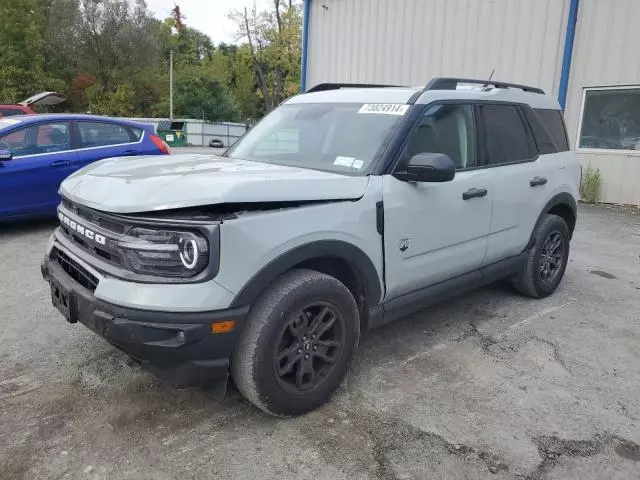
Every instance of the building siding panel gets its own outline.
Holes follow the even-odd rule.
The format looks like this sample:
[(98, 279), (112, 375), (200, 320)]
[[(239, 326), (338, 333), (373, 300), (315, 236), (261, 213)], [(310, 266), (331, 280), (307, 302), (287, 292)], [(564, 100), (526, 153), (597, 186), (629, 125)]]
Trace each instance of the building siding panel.
[[(571, 143), (576, 148), (577, 144), (584, 88), (591, 87), (625, 85), (640, 85), (640, 67), (637, 50), (640, 43), (640, 30), (637, 26), (637, 20), (640, 16), (640, 0), (580, 0), (580, 6), (574, 46), (574, 52), (565, 115)], [(609, 203), (640, 204), (640, 151), (636, 154), (620, 154), (613, 151), (604, 153), (578, 153), (583, 165), (600, 169), (602, 178), (601, 193), (601, 200)]]
[(322, 82), (359, 82), (421, 85), (434, 76), (465, 76), (485, 78), (495, 69), (494, 78), (513, 82), (537, 84), (550, 93), (557, 93), (561, 56), (565, 30), (568, 0), (311, 0), (309, 36), (307, 88)]

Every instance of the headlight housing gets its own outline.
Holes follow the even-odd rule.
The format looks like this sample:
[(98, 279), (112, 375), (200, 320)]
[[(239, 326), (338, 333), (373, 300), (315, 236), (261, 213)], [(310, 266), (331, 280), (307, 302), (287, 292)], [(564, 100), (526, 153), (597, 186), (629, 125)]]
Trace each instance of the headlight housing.
[(190, 278), (202, 272), (208, 265), (210, 256), (208, 240), (195, 232), (167, 229), (159, 229), (144, 227), (135, 227), (128, 231), (124, 237), (115, 242), (129, 270), (140, 274), (178, 278)]

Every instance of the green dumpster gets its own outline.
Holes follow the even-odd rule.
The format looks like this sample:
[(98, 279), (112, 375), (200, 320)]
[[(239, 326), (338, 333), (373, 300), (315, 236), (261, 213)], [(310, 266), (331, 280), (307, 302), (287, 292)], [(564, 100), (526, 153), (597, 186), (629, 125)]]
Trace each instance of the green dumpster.
[(158, 135), (171, 147), (183, 147), (188, 145), (185, 126), (185, 122), (177, 121), (172, 122), (168, 121), (163, 121), (158, 124), (157, 131)]

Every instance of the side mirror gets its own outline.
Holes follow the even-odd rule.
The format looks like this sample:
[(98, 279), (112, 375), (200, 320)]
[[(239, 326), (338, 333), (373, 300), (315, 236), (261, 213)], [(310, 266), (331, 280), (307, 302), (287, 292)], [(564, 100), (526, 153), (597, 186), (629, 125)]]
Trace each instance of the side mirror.
[(12, 152), (9, 150), (0, 150), (0, 162), (13, 160), (12, 159)]
[(393, 176), (402, 181), (425, 182), (447, 182), (452, 180), (455, 175), (455, 165), (451, 159), (446, 154), (436, 153), (419, 153), (412, 157), (406, 167), (405, 171), (395, 173)]

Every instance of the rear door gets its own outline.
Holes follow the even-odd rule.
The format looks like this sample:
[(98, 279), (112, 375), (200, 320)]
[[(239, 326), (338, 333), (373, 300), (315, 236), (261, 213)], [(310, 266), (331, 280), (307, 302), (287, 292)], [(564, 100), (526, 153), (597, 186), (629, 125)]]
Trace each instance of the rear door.
[(538, 217), (540, 211), (548, 199), (550, 187), (548, 175), (540, 158), (538, 150), (521, 106), (512, 104), (489, 103), (479, 106), (482, 130), (482, 145), (485, 164), (492, 173), (492, 188), (494, 192), (491, 224), (485, 260), (485, 265), (519, 254), (525, 248)]
[(75, 125), (77, 136), (78, 158), (79, 166), (84, 166), (98, 160), (114, 157), (125, 156), (134, 156), (140, 154), (141, 150), (142, 130), (118, 123), (95, 121), (76, 121)]
[(77, 157), (76, 151), (71, 150), (69, 122), (62, 121), (33, 124), (13, 130), (0, 138), (0, 148), (10, 150), (13, 155), (12, 160), (0, 163), (0, 216), (6, 217), (42, 213), (53, 213), (59, 201), (57, 192), (63, 179), (73, 172)]

